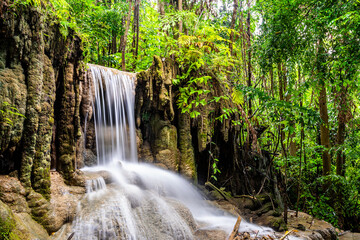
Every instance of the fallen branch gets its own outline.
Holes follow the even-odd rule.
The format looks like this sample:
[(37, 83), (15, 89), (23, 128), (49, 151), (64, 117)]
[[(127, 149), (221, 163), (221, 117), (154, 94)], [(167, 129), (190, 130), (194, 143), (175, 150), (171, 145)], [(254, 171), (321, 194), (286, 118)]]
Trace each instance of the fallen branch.
[(205, 185), (206, 186), (207, 186), (218, 192), (224, 199), (230, 202), (231, 202), (231, 197), (226, 193), (220, 189), (218, 188), (210, 182), (206, 182)]
[(234, 240), (237, 235), (241, 221), (241, 217), (239, 215), (236, 222), (236, 223), (230, 236), (228, 240)]
[(248, 198), (253, 200), (257, 200), (258, 199), (254, 196), (246, 195), (235, 195), (234, 198)]
[(71, 240), (75, 234), (75, 232), (73, 232), (68, 238), (67, 240)]
[(293, 232), (297, 231), (295, 230), (289, 230), (291, 231), (287, 231), (284, 235), (284, 236), (281, 237), (280, 240), (283, 240), (289, 235)]

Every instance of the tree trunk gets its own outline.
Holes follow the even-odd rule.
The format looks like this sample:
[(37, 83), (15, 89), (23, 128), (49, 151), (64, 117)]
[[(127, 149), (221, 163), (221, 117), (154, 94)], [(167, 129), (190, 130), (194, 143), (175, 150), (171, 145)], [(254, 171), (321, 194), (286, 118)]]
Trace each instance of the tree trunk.
[(230, 41), (229, 46), (230, 50), (230, 54), (233, 55), (233, 46), (234, 36), (234, 32), (233, 30), (235, 26), (236, 17), (238, 6), (238, 0), (234, 0), (234, 2), (232, 17), (230, 28), (232, 30), (230, 34)]
[[(182, 20), (179, 20), (178, 26), (179, 28), (179, 37), (181, 32), (182, 34), (183, 29), (183, 25)], [(183, 3), (182, 5), (182, 0), (178, 0), (178, 11), (182, 11), (183, 9), (183, 5), (182, 7)]]
[(117, 42), (116, 44), (117, 38), (117, 34), (114, 32), (113, 31), (112, 38), (112, 52), (110, 53), (115, 54), (117, 50)]
[[(297, 206), (296, 213), (296, 217), (298, 217), (299, 207), (300, 198), (301, 194), (301, 187), (302, 169), (302, 163), (303, 147), (304, 135), (305, 137), (304, 130), (304, 126), (303, 113), (301, 113), (301, 127), (300, 146), (299, 167), (299, 171), (297, 187), (297, 199), (296, 208)], [(298, 69), (299, 84), (298, 84), (300, 87), (301, 83), (301, 79), (300, 66)], [(303, 97), (301, 93), (300, 98), (300, 107), (304, 106), (303, 105)]]
[(125, 71), (126, 69), (125, 56), (126, 44), (127, 40), (127, 36), (130, 24), (131, 16), (132, 4), (132, 0), (129, 0), (129, 8), (126, 21), (126, 25), (121, 48), (122, 50), (122, 70)]
[[(345, 137), (345, 133), (346, 115), (348, 110), (347, 99), (347, 94), (348, 88), (344, 86), (342, 81), (341, 88), (341, 89), (339, 93), (338, 116), (338, 127), (336, 139), (336, 143), (338, 147), (341, 147), (344, 143)], [(338, 150), (336, 156), (336, 174), (339, 175), (344, 176), (344, 172), (345, 172), (343, 168), (344, 164), (344, 155), (342, 150)]]
[(158, 0), (157, 4), (158, 2), (158, 10), (161, 16), (165, 15), (164, 4), (164, 0)]
[(329, 174), (331, 170), (331, 161), (329, 153), (330, 143), (330, 134), (328, 122), (327, 98), (326, 88), (324, 83), (321, 83), (320, 86), (321, 88), (319, 96), (319, 105), (320, 117), (322, 121), (321, 125), (320, 126), (320, 138), (321, 144), (324, 148), (323, 153), (322, 151), (323, 169), (323, 174), (324, 176)]
[[(138, 52), (139, 34), (139, 21), (140, 1), (142, 0), (135, 0), (134, 14), (133, 27), (133, 43), (132, 41), (133, 55), (134, 59), (137, 60), (138, 56)], [(136, 61), (134, 61), (133, 69), (135, 70), (136, 66)]]
[[(250, 21), (251, 17), (250, 10), (250, 0), (248, 0), (247, 3), (248, 12), (247, 17), (247, 34), (248, 60), (248, 65), (247, 63), (248, 71), (248, 76), (247, 83), (248, 87), (250, 87), (252, 86), (251, 77), (252, 79), (251, 64), (251, 36)], [(250, 117), (252, 114), (252, 104), (251, 99), (249, 99), (248, 106), (249, 107), (248, 114)]]
[(271, 63), (270, 74), (270, 82), (271, 86), (270, 90), (271, 88), (271, 94), (273, 98), (274, 96), (274, 81), (273, 70), (273, 66)]

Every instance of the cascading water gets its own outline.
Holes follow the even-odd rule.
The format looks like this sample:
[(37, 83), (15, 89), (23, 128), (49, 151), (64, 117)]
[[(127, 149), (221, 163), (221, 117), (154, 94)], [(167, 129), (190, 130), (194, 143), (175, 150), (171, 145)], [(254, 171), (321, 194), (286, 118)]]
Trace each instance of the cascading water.
[(120, 70), (114, 75), (114, 69), (112, 69), (90, 65), (90, 69), (92, 73), (95, 98), (93, 103), (96, 138), (97, 153), (98, 164), (102, 165), (116, 160), (132, 162), (137, 162), (134, 112), (135, 94), (134, 78), (126, 74), (121, 74)]
[[(90, 69), (93, 75), (95, 96), (93, 105), (94, 109), (98, 163), (97, 167), (82, 169), (86, 172), (108, 171), (112, 177), (112, 183), (107, 185), (102, 177), (87, 182), (87, 192), (83, 200), (79, 203), (77, 215), (68, 232), (56, 239), (66, 239), (73, 232), (73, 239), (81, 240), (104, 239), (145, 239), (154, 240), (177, 239), (182, 240), (198, 238), (196, 231), (200, 229), (221, 229), (230, 233), (236, 221), (235, 217), (208, 204), (199, 192), (188, 182), (176, 174), (147, 164), (137, 163), (136, 143), (134, 121), (134, 79), (121, 72), (98, 66), (90, 65)], [(255, 232), (261, 231), (259, 235), (272, 233), (271, 229), (257, 226), (243, 221), (240, 228), (242, 231)]]

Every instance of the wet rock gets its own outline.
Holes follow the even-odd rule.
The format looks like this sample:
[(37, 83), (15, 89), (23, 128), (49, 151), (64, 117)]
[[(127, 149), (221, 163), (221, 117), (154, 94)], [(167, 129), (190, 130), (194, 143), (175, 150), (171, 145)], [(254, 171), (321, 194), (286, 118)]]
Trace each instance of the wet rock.
[(112, 175), (107, 171), (97, 171), (95, 172), (85, 172), (85, 178), (86, 180), (90, 180), (97, 179), (97, 178), (102, 177), (107, 185), (113, 182), (114, 181)]
[(196, 239), (203, 240), (216, 240), (227, 239), (228, 235), (229, 234), (224, 231), (220, 230), (213, 230), (203, 229), (199, 229), (195, 231), (195, 235)]
[(306, 229), (306, 227), (304, 225), (300, 224), (298, 224), (296, 228), (297, 229), (303, 231), (307, 230)]
[(26, 191), (17, 178), (10, 177), (5, 175), (6, 176), (0, 176), (0, 200), (1, 200), (5, 203), (16, 213), (23, 212), (30, 213), (30, 208), (29, 208), (25, 197), (26, 195)]
[(140, 147), (139, 152), (138, 150), (139, 156), (139, 160), (143, 161), (144, 162), (153, 163), (154, 161), (154, 157), (152, 152), (151, 147), (148, 141), (144, 141), (142, 145)]
[(84, 152), (84, 165), (87, 166), (93, 166), (97, 165), (97, 158), (95, 154), (94, 154), (92, 150), (88, 149), (85, 149)]
[(52, 208), (50, 214), (51, 218), (48, 222), (53, 226), (47, 230), (50, 232), (55, 232), (60, 229), (62, 225), (73, 220), (75, 216), (76, 212), (76, 208), (79, 200), (85, 193), (85, 187), (70, 186), (66, 185), (61, 175), (57, 172), (51, 172), (51, 179), (52, 183), (51, 190), (51, 198), (50, 203)]
[(360, 233), (356, 233), (348, 232), (346, 233), (345, 233), (339, 236), (339, 239), (342, 240), (356, 240), (360, 239)]
[(26, 240), (30, 240), (35, 239), (46, 240), (50, 238), (47, 233), (43, 227), (33, 220), (31, 216), (27, 213), (13, 213), (9, 207), (0, 200), (0, 236), (10, 240), (19, 240), (17, 239)]
[(168, 149), (164, 149), (164, 150), (159, 151), (157, 155), (156, 156), (156, 161), (166, 166), (166, 168), (171, 170), (176, 171), (177, 164), (176, 157), (177, 157), (175, 153)]
[(71, 176), (70, 181), (68, 181), (69, 184), (75, 186), (85, 187), (86, 183), (86, 179), (83, 172), (80, 170), (78, 169), (72, 173), (72, 178)]

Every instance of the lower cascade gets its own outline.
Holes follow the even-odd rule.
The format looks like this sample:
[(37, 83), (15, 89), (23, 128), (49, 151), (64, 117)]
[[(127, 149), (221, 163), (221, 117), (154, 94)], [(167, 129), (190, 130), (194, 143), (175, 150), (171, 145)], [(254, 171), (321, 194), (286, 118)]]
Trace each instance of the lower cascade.
[[(134, 79), (125, 73), (102, 67), (91, 65), (90, 69), (93, 75), (94, 87), (94, 100), (93, 104), (96, 135), (98, 166), (81, 169), (87, 174), (102, 173), (97, 178), (87, 181), (85, 195), (78, 205), (77, 214), (71, 224), (64, 225), (52, 238), (57, 239), (93, 240), (98, 239), (149, 239), (153, 240), (172, 239), (209, 239), (200, 235), (201, 231), (214, 230), (222, 230), (226, 239), (235, 225), (236, 217), (209, 204), (201, 193), (185, 179), (175, 173), (144, 163), (138, 163), (137, 159), (134, 116)], [(242, 221), (239, 231), (245, 231), (258, 236), (274, 234), (272, 230)]]

